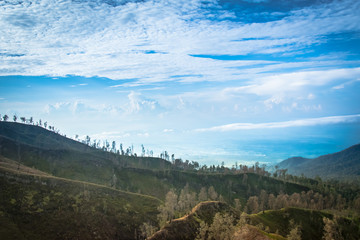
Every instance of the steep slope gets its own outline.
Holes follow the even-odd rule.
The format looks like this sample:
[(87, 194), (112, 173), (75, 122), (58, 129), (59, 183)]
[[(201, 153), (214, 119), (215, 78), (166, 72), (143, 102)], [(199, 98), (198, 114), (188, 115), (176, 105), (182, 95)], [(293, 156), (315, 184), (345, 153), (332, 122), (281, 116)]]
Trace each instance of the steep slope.
[(330, 178), (345, 179), (355, 178), (360, 176), (360, 144), (357, 144), (346, 149), (342, 151), (336, 153), (325, 155), (312, 159), (308, 159), (299, 157), (291, 158), (285, 160), (279, 163), (277, 166), (282, 169), (288, 169), (288, 173), (295, 175), (299, 175), (303, 174), (308, 177), (312, 177), (313, 178), (317, 176), (328, 179)]
[(27, 166), (32, 167), (56, 176), (91, 182), (102, 184), (111, 184), (115, 169), (125, 168), (124, 167), (156, 169), (165, 169), (170, 167), (171, 163), (159, 158), (124, 156), (93, 148), (79, 142), (72, 140), (40, 127), (10, 122), (0, 122), (0, 156), (17, 161)]
[(139, 230), (141, 225), (146, 222), (156, 226), (157, 207), (161, 204), (160, 200), (148, 196), (120, 191), (99, 185), (49, 176), (38, 171), (28, 172), (26, 166), (2, 164), (0, 168), (0, 233), (1, 239), (127, 239), (137, 239), (136, 234), (140, 234)]
[[(123, 167), (128, 167), (154, 169), (163, 169), (170, 168), (171, 163), (163, 159), (150, 157), (137, 157), (121, 155), (93, 148), (87, 145), (65, 137), (41, 127), (13, 122), (2, 122), (0, 124), (0, 155), (13, 159), (20, 162), (27, 159), (33, 155), (23, 156), (24, 153), (31, 152), (41, 156), (35, 156), (45, 159), (49, 162), (56, 161), (51, 158), (57, 157), (63, 162), (71, 157), (72, 165), (75, 161), (80, 165), (82, 161), (87, 160), (87, 164), (94, 164), (96, 168), (100, 162), (103, 164), (105, 163), (107, 168), (113, 168), (118, 166)], [(44, 168), (47, 166), (39, 166)], [(38, 168), (36, 165), (32, 165)], [(51, 170), (55, 169), (47, 169)]]

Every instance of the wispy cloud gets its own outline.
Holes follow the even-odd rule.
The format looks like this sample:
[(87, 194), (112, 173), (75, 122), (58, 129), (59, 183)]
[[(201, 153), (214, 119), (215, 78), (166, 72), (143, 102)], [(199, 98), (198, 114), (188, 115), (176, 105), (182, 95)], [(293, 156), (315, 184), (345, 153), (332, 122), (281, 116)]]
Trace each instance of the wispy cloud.
[(242, 60), (234, 61), (218, 61), (211, 59), (201, 59), (191, 56), (195, 54), (222, 55), (236, 55), (288, 53), (302, 51), (310, 45), (326, 42), (322, 35), (359, 30), (360, 12), (360, 3), (356, 1), (335, 1), (327, 4), (311, 6), (303, 9), (289, 12), (287, 16), (275, 21), (260, 23), (244, 23), (227, 19), (223, 20), (220, 16), (233, 14), (231, 9), (224, 10), (218, 1), (183, 0), (159, 1), (52, 1), (38, 0), (31, 4), (3, 2), (0, 20), (0, 34), (2, 38), (0, 48), (9, 53), (16, 52), (16, 56), (7, 54), (0, 55), (2, 62), (0, 69), (0, 75), (42, 75), (65, 76), (70, 74), (89, 77), (98, 76), (114, 79), (141, 79), (141, 84), (169, 81), (180, 81), (169, 76), (191, 74), (196, 76), (179, 80), (187, 82), (237, 80), (242, 71), (235, 68), (250, 63)]
[(263, 96), (263, 95), (267, 96), (282, 95), (286, 94), (289, 95), (294, 95), (294, 93), (298, 92), (305, 89), (309, 87), (319, 87), (328, 85), (330, 83), (336, 84), (338, 80), (341, 82), (356, 79), (360, 74), (360, 68), (351, 68), (349, 69), (336, 69), (316, 71), (303, 71), (287, 73), (275, 74), (263, 77), (256, 78), (248, 85), (240, 87), (234, 88), (227, 88), (223, 90), (224, 94), (250, 93)]
[(279, 122), (261, 123), (236, 123), (218, 126), (213, 127), (209, 128), (196, 129), (195, 131), (199, 132), (220, 131), (218, 132), (231, 131), (244, 130), (265, 129), (284, 128), (310, 126), (323, 125), (343, 123), (360, 122), (360, 114), (355, 115), (335, 116), (316, 118), (301, 119), (297, 120)]

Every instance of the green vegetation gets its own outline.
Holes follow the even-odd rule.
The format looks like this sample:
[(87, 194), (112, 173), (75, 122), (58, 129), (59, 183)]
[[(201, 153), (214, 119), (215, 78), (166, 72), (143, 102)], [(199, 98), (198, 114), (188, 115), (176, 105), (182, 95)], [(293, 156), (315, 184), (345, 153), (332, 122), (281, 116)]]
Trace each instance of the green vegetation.
[[(283, 236), (287, 236), (293, 228), (292, 224), (300, 226), (302, 239), (321, 239), (324, 234), (324, 225), (323, 218), (334, 219), (334, 215), (323, 211), (312, 210), (296, 208), (284, 208), (280, 210), (270, 210), (249, 216), (251, 224), (256, 226), (260, 224), (265, 228), (268, 227), (269, 231), (274, 233), (277, 232)], [(360, 223), (359, 219), (338, 218), (337, 223), (342, 235), (344, 239), (357, 239), (360, 234)]]
[(222, 172), (192, 171), (184, 171), (177, 169), (172, 169), (171, 163), (161, 158), (126, 156), (97, 149), (59, 135), (38, 126), (7, 122), (0, 122), (0, 155), (19, 162), (29, 167), (33, 167), (54, 176), (95, 183), (113, 187), (123, 190), (151, 195), (164, 200), (167, 192), (171, 189), (181, 189), (188, 183), (191, 190), (198, 193), (201, 188), (213, 186), (218, 194), (222, 196), (226, 201), (231, 202), (237, 198), (244, 204), (249, 196), (259, 194), (261, 189), (267, 189), (269, 193), (277, 194), (281, 192), (291, 194), (295, 192), (308, 191), (307, 187), (292, 183), (253, 173), (247, 173), (227, 174)]
[[(95, 144), (89, 147), (90, 137), (83, 143), (61, 136), (51, 127), (52, 131), (37, 126), (8, 122), (0, 122), (0, 236), (4, 239), (144, 239), (153, 235), (151, 239), (250, 239), (258, 237), (262, 239), (320, 239), (325, 235), (331, 238), (355, 239), (360, 233), (360, 202), (359, 185), (355, 182), (323, 181), (319, 178), (314, 179), (289, 175), (286, 169), (277, 168), (273, 176), (257, 163), (253, 166), (237, 165), (231, 169), (221, 166), (200, 166), (195, 162), (183, 161), (172, 156), (172, 162), (167, 161), (170, 157), (166, 151), (161, 154), (161, 158), (145, 157), (145, 150), (142, 145), (142, 156), (138, 158), (131, 148), (119, 151), (107, 144), (101, 149)], [(163, 227), (157, 233), (153, 234), (159, 227)]]
[(132, 239), (141, 234), (140, 229), (142, 224), (146, 221), (157, 226), (157, 208), (162, 202), (155, 198), (147, 196), (115, 190), (107, 187), (54, 177), (24, 174), (13, 170), (0, 168), (0, 220), (1, 224), (0, 233), (1, 239)]

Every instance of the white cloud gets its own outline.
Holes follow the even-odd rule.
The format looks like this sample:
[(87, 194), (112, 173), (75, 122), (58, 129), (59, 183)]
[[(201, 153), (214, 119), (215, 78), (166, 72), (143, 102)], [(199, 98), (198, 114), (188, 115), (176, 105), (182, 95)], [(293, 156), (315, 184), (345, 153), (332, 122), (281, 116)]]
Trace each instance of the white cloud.
[(209, 128), (197, 129), (194, 131), (201, 132), (215, 131), (218, 132), (230, 131), (243, 130), (263, 129), (286, 128), (293, 127), (312, 126), (323, 125), (343, 123), (360, 122), (360, 114), (356, 114), (357, 115), (334, 116), (318, 118), (313, 118), (303, 119), (288, 121), (281, 122), (259, 123), (237, 123), (218, 126)]
[(148, 138), (150, 135), (150, 134), (146, 132), (147, 133), (138, 133), (137, 136), (140, 137), (144, 137)]
[(128, 112), (131, 113), (136, 113), (140, 111), (142, 109), (150, 110), (151, 111), (156, 109), (156, 105), (157, 105), (156, 101), (148, 99), (145, 99), (141, 97), (141, 93), (132, 91), (128, 94), (129, 103), (127, 107)]
[(174, 130), (172, 129), (164, 129), (163, 132), (166, 133), (174, 132)]
[[(255, 94), (261, 96), (279, 96), (286, 94), (290, 95), (305, 89), (309, 87), (316, 87), (325, 86), (331, 83), (339, 81), (346, 81), (357, 78), (360, 74), (360, 68), (351, 68), (347, 69), (337, 69), (317, 71), (304, 71), (288, 73), (276, 74), (263, 77), (256, 79), (251, 83), (249, 85), (235, 88), (227, 88), (223, 90), (224, 94), (248, 93)], [(271, 102), (278, 103), (281, 101), (273, 99), (280, 99), (280, 97), (276, 97), (269, 100)]]
[[(63, 76), (67, 75), (98, 76), (114, 79), (141, 79), (138, 84), (145, 84), (166, 81), (194, 82), (199, 81), (222, 81), (242, 79), (243, 71), (237, 67), (259, 64), (254, 61), (221, 61), (188, 56), (192, 54), (243, 55), (251, 53), (286, 53), (303, 50), (307, 46), (324, 41), (320, 35), (350, 31), (359, 31), (360, 3), (356, 1), (337, 1), (327, 4), (289, 12), (289, 16), (277, 21), (248, 24), (237, 22), (213, 20), (226, 16), (233, 16), (232, 12), (223, 10), (217, 1), (186, 0), (112, 1), (75, 1), (37, 0), (30, 4), (26, 1), (18, 4), (7, 2), (1, 3), (2, 13), (0, 17), (0, 49), (6, 53), (1, 55), (0, 75), (44, 75)], [(194, 77), (177, 79), (170, 76), (194, 74)]]
[(104, 132), (93, 134), (90, 137), (94, 139), (98, 139), (105, 140), (110, 139), (108, 140), (115, 139), (122, 139), (131, 137), (131, 133), (123, 132), (114, 131), (110, 132)]

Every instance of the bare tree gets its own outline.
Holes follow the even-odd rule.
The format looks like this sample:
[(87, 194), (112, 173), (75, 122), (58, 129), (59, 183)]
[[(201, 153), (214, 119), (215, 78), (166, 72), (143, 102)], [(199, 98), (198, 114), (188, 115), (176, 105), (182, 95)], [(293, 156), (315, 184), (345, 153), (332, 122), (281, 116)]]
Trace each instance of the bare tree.
[(287, 239), (290, 240), (301, 240), (301, 233), (300, 226), (294, 226), (296, 227), (292, 228), (287, 236)]
[(210, 186), (208, 190), (208, 198), (213, 201), (219, 200), (218, 199), (218, 195), (213, 186)]
[(177, 209), (178, 199), (178, 198), (174, 190), (170, 190), (166, 195), (165, 201), (164, 205), (159, 206), (158, 210), (159, 210), (160, 213), (158, 215), (159, 224), (160, 226), (164, 226), (166, 222), (174, 218), (175, 214), (175, 210)]
[(334, 221), (328, 218), (324, 217), (323, 220), (324, 224), (324, 234), (322, 239), (325, 240), (343, 240), (343, 238), (338, 228), (338, 225), (336, 219)]
[(116, 153), (116, 143), (114, 140), (112, 143), (112, 147), (111, 151), (114, 153)]

